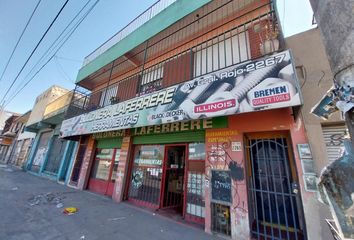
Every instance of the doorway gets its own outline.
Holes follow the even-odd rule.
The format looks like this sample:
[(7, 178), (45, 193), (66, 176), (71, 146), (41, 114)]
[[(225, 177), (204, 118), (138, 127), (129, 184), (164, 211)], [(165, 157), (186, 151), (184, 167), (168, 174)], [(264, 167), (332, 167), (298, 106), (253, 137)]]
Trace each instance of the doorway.
[(183, 215), (184, 195), (184, 181), (185, 169), (186, 149), (186, 145), (166, 145), (165, 150), (164, 171), (163, 182), (162, 200), (160, 204), (162, 209), (169, 210), (173, 212), (177, 212), (179, 215)]
[(97, 148), (95, 157), (91, 171), (88, 187), (89, 190), (103, 195), (112, 196), (117, 173), (118, 164), (120, 155), (120, 149), (101, 149)]
[(248, 166), (249, 191), (250, 203), (250, 224), (252, 237), (256, 239), (293, 239), (300, 240), (305, 239), (304, 228), (304, 223), (300, 196), (295, 164), (292, 158), (292, 149), (289, 138), (286, 133), (282, 134), (274, 133), (252, 134), (247, 136), (246, 142)]

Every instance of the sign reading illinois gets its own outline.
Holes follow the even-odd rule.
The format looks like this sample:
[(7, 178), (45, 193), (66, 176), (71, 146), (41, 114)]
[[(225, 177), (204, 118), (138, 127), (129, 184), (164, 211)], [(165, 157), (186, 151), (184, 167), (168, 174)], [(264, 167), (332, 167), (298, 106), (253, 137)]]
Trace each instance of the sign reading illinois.
[(210, 118), (220, 116), (300, 105), (302, 104), (299, 85), (294, 69), (290, 51), (285, 51), (273, 55), (235, 65), (153, 93), (112, 105), (66, 120), (62, 123), (61, 132), (62, 137), (131, 128), (154, 125), (187, 120)]

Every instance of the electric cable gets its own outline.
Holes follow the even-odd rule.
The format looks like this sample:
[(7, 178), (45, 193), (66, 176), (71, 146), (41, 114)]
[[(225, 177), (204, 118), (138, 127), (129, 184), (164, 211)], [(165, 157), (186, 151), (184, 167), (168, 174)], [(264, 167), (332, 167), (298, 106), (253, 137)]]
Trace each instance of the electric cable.
[[(28, 78), (33, 72), (36, 67), (41, 63), (41, 61), (50, 55), (50, 53), (52, 53), (54, 49), (60, 45), (60, 43), (61, 39), (57, 44), (57, 41), (61, 38), (64, 33), (74, 21), (82, 12), (86, 7), (92, 0), (89, 0), (72, 19), (62, 31), (49, 47), (46, 51), (40, 58), (24, 78), (24, 80)], [(19, 89), (23, 82), (21, 82), (15, 91), (15, 93)]]
[(36, 11), (41, 1), (42, 0), (39, 0), (31, 14), (31, 15), (26, 24), (19, 38), (16, 43), (8, 60), (2, 73), (0, 78), (0, 82), (1, 82), (10, 62), (11, 61), (14, 54), (18, 46), (18, 45), (22, 38), (24, 34)]
[(88, 10), (82, 17), (76, 25), (76, 26), (73, 27), (71, 31), (67, 34), (68, 36), (62, 43), (53, 55), (39, 68), (36, 72), (25, 84), (21, 89), (16, 92), (12, 98), (8, 100), (6, 104), (3, 106), (5, 107), (24, 89), (34, 78), (51, 60), (55, 57), (57, 53), (61, 48), (67, 41), (75, 31), (77, 28), (87, 16), (90, 13), (100, 0), (96, 0), (96, 1)]
[(49, 26), (44, 33), (39, 41), (35, 47), (32, 51), (30, 55), (27, 59), (26, 61), (19, 72), (14, 79), (9, 87), (6, 91), (5, 94), (0, 102), (4, 102), (5, 99), (11, 89), (26, 66), (29, 61), (39, 46), (42, 41), (49, 31), (67, 4), (69, 0), (66, 0), (65, 2)]

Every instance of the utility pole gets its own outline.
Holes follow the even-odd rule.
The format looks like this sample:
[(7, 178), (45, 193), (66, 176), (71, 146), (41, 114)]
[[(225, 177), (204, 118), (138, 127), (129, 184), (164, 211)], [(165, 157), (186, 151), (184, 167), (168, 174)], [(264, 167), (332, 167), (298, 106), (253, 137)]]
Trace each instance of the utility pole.
[(326, 50), (331, 69), (334, 75), (334, 82), (336, 89), (337, 96), (341, 102), (336, 106), (344, 113), (352, 144), (354, 146), (354, 93), (354, 0), (310, 0), (315, 17), (319, 27)]

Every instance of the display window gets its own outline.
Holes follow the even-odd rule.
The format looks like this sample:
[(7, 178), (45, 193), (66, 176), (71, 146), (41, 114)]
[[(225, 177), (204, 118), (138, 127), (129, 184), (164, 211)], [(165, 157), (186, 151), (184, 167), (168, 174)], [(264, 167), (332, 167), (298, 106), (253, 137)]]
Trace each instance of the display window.
[(117, 170), (119, 161), (120, 153), (120, 149), (114, 149), (97, 148), (96, 151), (95, 157), (91, 171), (90, 179), (89, 184), (89, 190), (91, 190), (98, 193), (107, 195), (111, 196), (113, 192), (114, 184), (115, 180), (117, 176)]
[(135, 147), (133, 163), (129, 193), (129, 199), (133, 200), (142, 201), (153, 206), (159, 206), (162, 175), (162, 166), (164, 158), (164, 145), (144, 145), (142, 146), (137, 146)]
[(135, 145), (132, 159), (128, 195), (128, 200), (139, 205), (159, 209), (162, 215), (165, 211), (169, 214), (173, 213), (195, 223), (204, 224), (205, 212), (205, 192), (204, 188), (205, 184), (205, 143), (201, 142), (195, 142), (193, 143), (172, 144), (158, 145)]

